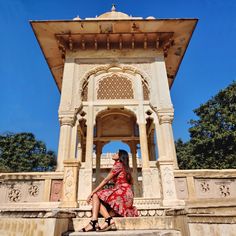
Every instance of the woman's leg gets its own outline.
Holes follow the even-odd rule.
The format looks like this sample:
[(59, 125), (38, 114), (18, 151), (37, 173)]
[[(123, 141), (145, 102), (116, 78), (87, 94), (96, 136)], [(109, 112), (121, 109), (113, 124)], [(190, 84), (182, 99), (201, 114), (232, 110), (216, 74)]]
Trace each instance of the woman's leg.
[[(115, 216), (115, 212), (114, 214), (110, 214), (114, 212), (112, 210), (108, 212), (105, 206), (101, 203), (100, 204), (100, 208), (99, 213), (106, 219), (110, 218), (111, 216)], [(108, 227), (108, 223), (105, 221), (100, 227), (101, 231), (102, 230)], [(110, 224), (114, 224), (114, 220), (112, 218), (110, 221)]]
[[(92, 197), (92, 216), (91, 220), (94, 221), (95, 222), (91, 224), (91, 221), (90, 222), (85, 228), (81, 229), (81, 231), (87, 232), (85, 231), (91, 231), (93, 229), (93, 225), (92, 224), (96, 224), (94, 225), (97, 229), (98, 225), (98, 222), (97, 222), (98, 218), (98, 214), (100, 207), (100, 200), (97, 195), (98, 194), (94, 194)], [(97, 223), (95, 223), (96, 221)]]
[(105, 218), (111, 217), (110, 216), (105, 206), (101, 203), (100, 202), (100, 206), (99, 213)]
[(92, 199), (92, 218), (93, 220), (97, 220), (98, 218), (98, 214), (100, 209), (100, 205), (101, 205), (99, 197), (98, 198), (97, 194), (93, 194)]

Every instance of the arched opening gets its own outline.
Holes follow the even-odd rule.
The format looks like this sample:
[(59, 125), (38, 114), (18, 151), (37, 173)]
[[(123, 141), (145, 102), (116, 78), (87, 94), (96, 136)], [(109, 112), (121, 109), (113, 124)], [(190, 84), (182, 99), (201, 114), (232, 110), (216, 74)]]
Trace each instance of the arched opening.
[(134, 183), (134, 192), (136, 197), (141, 196), (142, 176), (142, 163), (140, 158), (138, 158), (138, 154), (139, 136), (138, 127), (135, 114), (127, 109), (121, 108), (110, 108), (99, 113), (96, 118), (96, 133), (94, 137), (95, 151), (94, 163), (93, 168), (93, 182), (94, 186), (98, 184), (106, 175), (111, 168), (113, 164), (112, 155), (120, 149), (126, 150), (129, 154), (130, 159), (129, 161), (132, 172)]
[(115, 153), (119, 150), (117, 149), (121, 149), (126, 150), (129, 154), (130, 152), (130, 147), (125, 143), (119, 140), (116, 140), (112, 141), (104, 145), (102, 152), (106, 154), (107, 153)]

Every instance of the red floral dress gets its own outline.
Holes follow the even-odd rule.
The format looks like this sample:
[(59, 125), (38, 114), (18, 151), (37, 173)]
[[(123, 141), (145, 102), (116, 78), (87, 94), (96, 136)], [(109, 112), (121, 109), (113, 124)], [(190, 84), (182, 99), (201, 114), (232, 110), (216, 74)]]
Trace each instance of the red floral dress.
[(96, 193), (101, 200), (105, 203), (109, 205), (115, 212), (121, 216), (128, 217), (133, 217), (138, 216), (138, 212), (136, 208), (136, 207), (133, 206), (133, 196), (134, 198), (133, 192), (131, 188), (131, 186), (127, 181), (126, 176), (126, 172), (124, 168), (122, 163), (118, 161), (116, 161), (113, 166), (111, 172), (113, 175), (112, 181), (113, 181), (115, 185), (111, 188), (109, 189), (105, 189), (101, 190)]

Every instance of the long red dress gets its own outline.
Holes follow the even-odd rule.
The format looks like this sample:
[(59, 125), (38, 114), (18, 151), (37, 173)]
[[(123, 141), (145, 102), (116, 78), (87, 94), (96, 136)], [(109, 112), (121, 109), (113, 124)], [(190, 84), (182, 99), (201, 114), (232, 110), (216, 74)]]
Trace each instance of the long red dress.
[(120, 216), (129, 217), (134, 217), (138, 216), (138, 212), (136, 208), (136, 207), (133, 206), (133, 196), (134, 198), (133, 192), (131, 186), (127, 181), (126, 176), (126, 172), (122, 163), (118, 161), (116, 161), (113, 166), (111, 172), (113, 175), (112, 181), (113, 181), (115, 185), (111, 188), (109, 189), (105, 189), (101, 190), (96, 193), (101, 200), (105, 203), (109, 205), (114, 211), (116, 213), (120, 215)]

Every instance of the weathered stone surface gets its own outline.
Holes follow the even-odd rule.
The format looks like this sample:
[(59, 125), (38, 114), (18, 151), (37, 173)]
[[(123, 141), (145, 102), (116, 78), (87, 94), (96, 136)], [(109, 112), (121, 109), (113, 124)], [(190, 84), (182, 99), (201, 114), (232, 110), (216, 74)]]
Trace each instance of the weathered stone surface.
[(18, 236), (27, 236), (25, 235), (32, 236), (60, 236), (60, 235), (68, 230), (68, 219), (58, 219), (54, 218), (42, 219), (36, 219), (8, 218), (0, 218), (0, 235), (3, 236), (7, 236), (11, 235)]
[[(167, 236), (181, 236), (181, 234), (179, 231), (173, 230), (120, 230), (116, 231), (100, 232), (88, 232), (87, 231), (86, 236), (93, 236), (97, 235), (104, 236), (102, 235), (111, 236), (120, 236), (124, 235), (129, 236)], [(65, 236), (80, 236), (85, 235), (85, 233), (75, 232), (71, 233), (69, 233), (62, 235)]]
[[(123, 218), (117, 217), (115, 218), (114, 218), (116, 225), (119, 230), (129, 230), (156, 229), (173, 229), (174, 226), (172, 217), (136, 217), (138, 218), (129, 217)], [(74, 220), (73, 218), (73, 223), (75, 231), (78, 231), (88, 223), (90, 219), (83, 218), (77, 219), (79, 218), (75, 218)], [(99, 219), (99, 222), (102, 223), (104, 219)]]
[(236, 234), (236, 225), (234, 224), (213, 224), (215, 223), (207, 224), (191, 224), (193, 223), (189, 224), (190, 234), (192, 236), (201, 236), (205, 235), (210, 236), (235, 236)]

